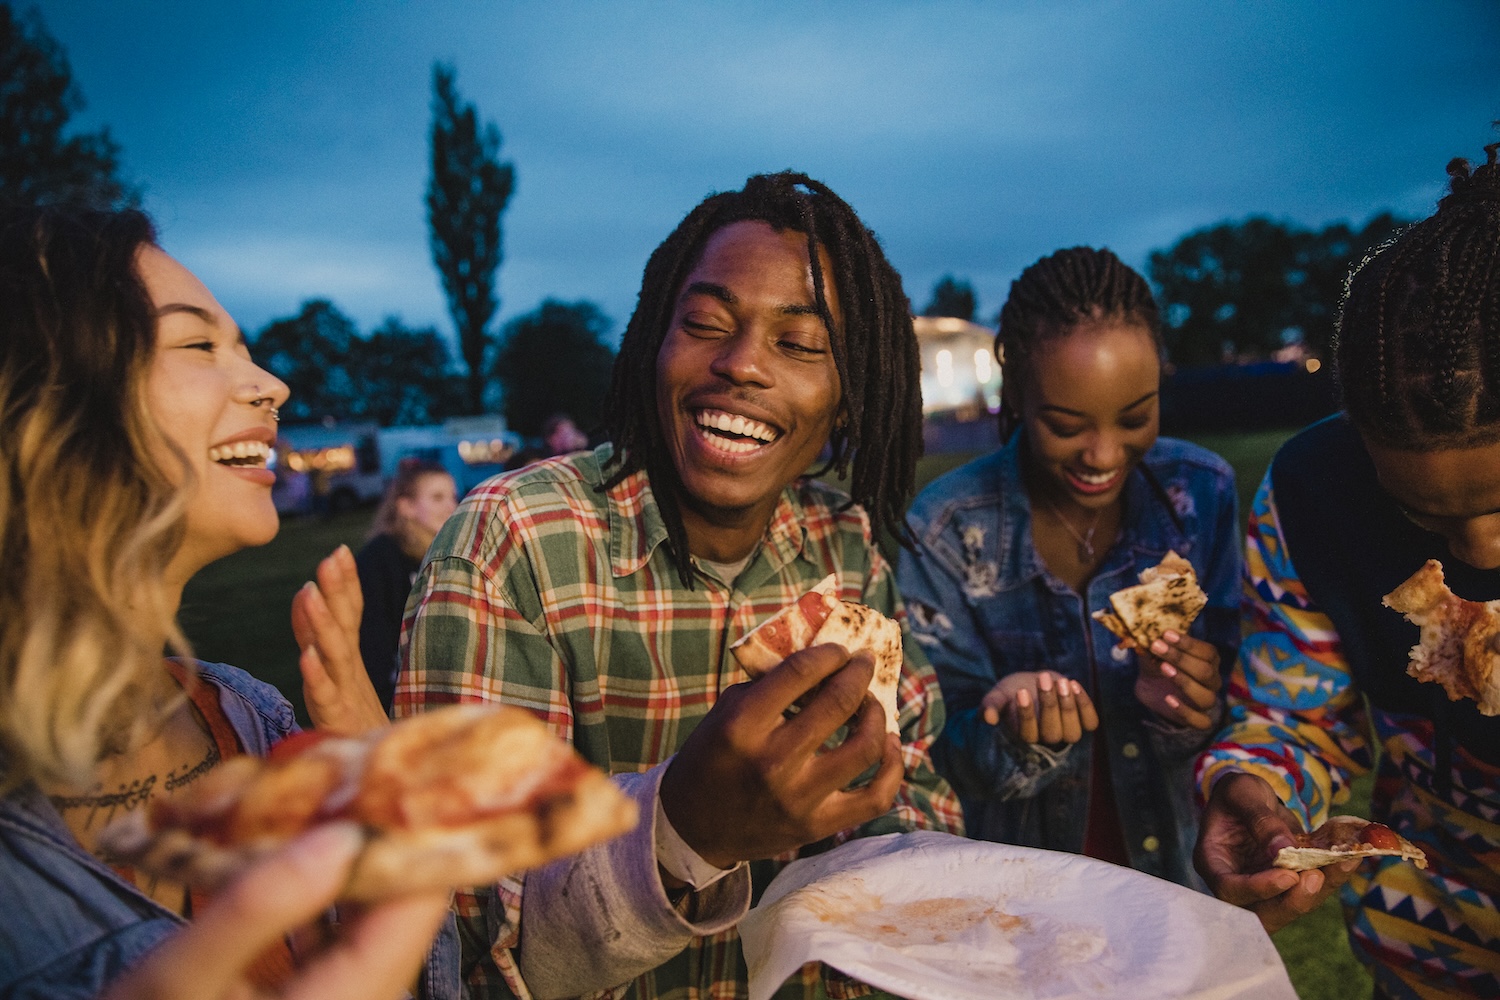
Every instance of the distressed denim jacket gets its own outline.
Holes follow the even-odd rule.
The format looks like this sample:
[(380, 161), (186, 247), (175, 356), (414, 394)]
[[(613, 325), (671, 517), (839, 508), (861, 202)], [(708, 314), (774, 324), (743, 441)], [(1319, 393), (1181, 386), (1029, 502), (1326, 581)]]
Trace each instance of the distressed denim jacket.
[[(1033, 546), (1030, 504), (1021, 480), (1022, 433), (1001, 448), (934, 481), (919, 495), (908, 515), (918, 548), (902, 553), (897, 578), (915, 636), (937, 672), (948, 713), (947, 725), (934, 749), (934, 761), (962, 798), (969, 834), (977, 838), (1076, 853), (1084, 849), (1094, 737), (1105, 738), (1114, 797), (1133, 868), (1201, 889), (1190, 862), (1197, 821), (1191, 782), (1192, 761), (1213, 732), (1176, 726), (1146, 709), (1134, 696), (1137, 662), (1090, 613), (1108, 606), (1108, 594), (1137, 582), (1137, 574), (1173, 549), (1192, 563), (1209, 602), (1190, 632), (1219, 646), (1222, 669), (1232, 663), (1238, 640), (1240, 547), (1233, 472), (1221, 458), (1190, 443), (1160, 438), (1126, 482), (1122, 531), (1081, 596), (1048, 571)], [(1081, 682), (1099, 710), (1100, 730), (1061, 750), (1015, 742), (980, 716), (980, 699), (1005, 675), (1047, 669)]]
[[(14, 1000), (92, 998), (184, 924), (183, 918), (147, 897), (80, 846), (49, 801), (34, 785), (25, 785), (0, 799), (0, 934), (0, 996)], [(224, 664), (199, 663), (199, 676), (219, 690), (220, 704), (245, 752), (264, 757), (274, 742), (297, 728), (292, 709), (277, 689)], [(451, 918), (428, 956), (422, 979), (425, 996), (456, 999), (459, 989), (456, 933)]]

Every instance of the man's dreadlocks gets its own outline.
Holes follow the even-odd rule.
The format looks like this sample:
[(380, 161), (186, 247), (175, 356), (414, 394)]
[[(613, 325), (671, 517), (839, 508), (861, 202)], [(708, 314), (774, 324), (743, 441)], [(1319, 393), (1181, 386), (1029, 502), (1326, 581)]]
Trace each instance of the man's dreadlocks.
[[(914, 489), (915, 466), (922, 453), (922, 420), (918, 349), (904, 288), (876, 239), (847, 204), (824, 185), (800, 173), (786, 172), (750, 177), (742, 190), (711, 195), (696, 207), (649, 257), (636, 309), (623, 336), (603, 417), (618, 463), (606, 487), (641, 469), (647, 473), (664, 519), (677, 568), (685, 586), (692, 588), (693, 570), (677, 494), (681, 484), (658, 419), (656, 365), (683, 283), (714, 233), (736, 222), (758, 221), (806, 236), (816, 307), (829, 332), (841, 389), (843, 418), (832, 431), (829, 467), (850, 481), (852, 500), (867, 510), (874, 525), (906, 540), (905, 509)], [(834, 290), (844, 315), (841, 329), (829, 309), (819, 249), (828, 253)]]

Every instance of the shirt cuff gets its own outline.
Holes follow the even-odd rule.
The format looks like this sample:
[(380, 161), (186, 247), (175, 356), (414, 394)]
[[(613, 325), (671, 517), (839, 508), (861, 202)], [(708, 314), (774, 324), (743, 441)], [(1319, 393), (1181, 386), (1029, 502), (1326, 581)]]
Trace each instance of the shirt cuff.
[(677, 832), (666, 815), (660, 799), (658, 790), (655, 803), (655, 856), (662, 869), (675, 878), (685, 883), (696, 891), (707, 888), (746, 865), (743, 861), (728, 869), (721, 869), (703, 859)]

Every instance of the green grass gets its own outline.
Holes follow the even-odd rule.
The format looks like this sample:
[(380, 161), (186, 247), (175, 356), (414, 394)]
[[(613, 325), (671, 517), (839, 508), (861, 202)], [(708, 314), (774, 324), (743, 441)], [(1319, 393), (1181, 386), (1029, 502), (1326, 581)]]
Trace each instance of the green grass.
[[(290, 628), (289, 608), (292, 596), (312, 575), (318, 561), (341, 542), (357, 549), (367, 528), (371, 511), (352, 511), (329, 520), (301, 519), (287, 521), (276, 539), (267, 546), (238, 553), (205, 569), (191, 582), (183, 599), (182, 624), (200, 657), (238, 665), (283, 690), (305, 720), (297, 665), (297, 647)], [(1320, 910), (1290, 925), (1273, 938), (1302, 1000), (1364, 1000), (1370, 995), (1370, 978), (1349, 951), (1337, 902), (1329, 900)], [(1246, 510), (1275, 449), (1291, 434), (1290, 430), (1198, 437), (1193, 440), (1223, 455), (1236, 470), (1242, 511)], [(971, 458), (973, 454), (944, 454), (925, 457), (917, 469), (921, 486)], [(1368, 815), (1369, 778), (1355, 784), (1355, 797), (1345, 811)]]

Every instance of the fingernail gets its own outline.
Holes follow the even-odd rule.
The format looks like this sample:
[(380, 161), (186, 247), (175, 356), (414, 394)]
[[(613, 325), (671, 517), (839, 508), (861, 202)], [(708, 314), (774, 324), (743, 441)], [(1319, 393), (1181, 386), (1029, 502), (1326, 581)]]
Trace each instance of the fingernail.
[(1052, 690), (1052, 679), (1050, 674), (1046, 672), (1042, 672), (1039, 676), (1038, 681), (1038, 686), (1042, 691), (1049, 692)]
[(1169, 647), (1165, 641), (1158, 639), (1151, 644), (1151, 651), (1159, 655), (1163, 655), (1169, 652)]
[(1169, 642), (1176, 643), (1180, 638), (1179, 634), (1172, 630), (1164, 630), (1163, 634), (1163, 638)]
[(999, 716), (998, 711), (991, 707), (986, 707), (983, 711), (983, 717), (985, 722), (989, 725), (993, 726), (997, 724), (999, 720)]
[(1029, 691), (1023, 689), (1017, 693), (1016, 698), (1017, 704), (1024, 708), (1030, 707), (1031, 703), (1031, 696)]
[(1081, 695), (1083, 692), (1083, 688), (1080, 682), (1074, 681), (1072, 683), (1073, 691), (1075, 695)]
[(1181, 703), (1175, 696), (1167, 695), (1164, 700), (1168, 706), (1174, 709), (1181, 707)]
[(1176, 668), (1169, 664), (1164, 662), (1160, 665), (1160, 669), (1163, 675), (1169, 678), (1176, 676), (1177, 672)]

